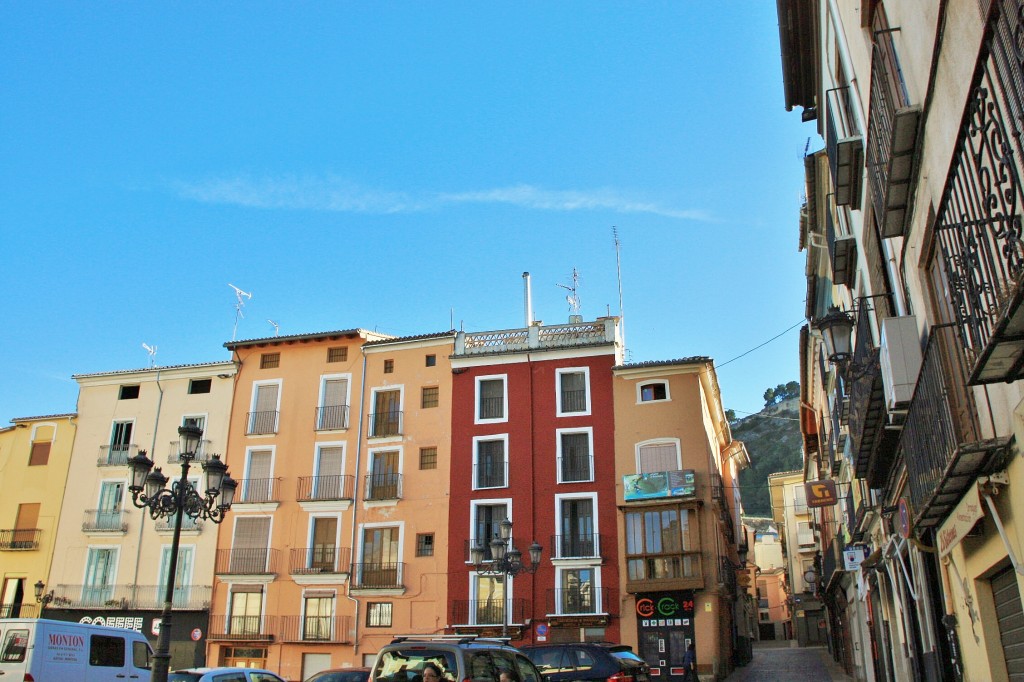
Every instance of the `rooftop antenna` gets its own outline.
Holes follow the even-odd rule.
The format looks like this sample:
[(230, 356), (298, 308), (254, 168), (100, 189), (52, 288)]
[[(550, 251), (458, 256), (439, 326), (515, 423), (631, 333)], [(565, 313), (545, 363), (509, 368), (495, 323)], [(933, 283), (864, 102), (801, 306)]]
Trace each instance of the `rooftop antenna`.
[(570, 307), (571, 314), (575, 316), (579, 316), (580, 304), (580, 300), (577, 292), (579, 281), (578, 270), (574, 267), (572, 271), (572, 285), (557, 284), (556, 286), (566, 289), (570, 293), (566, 295), (566, 300)]
[(619, 326), (623, 347), (626, 352), (628, 358), (628, 350), (626, 350), (626, 341), (624, 319), (623, 294), (621, 264), (621, 242), (618, 235), (617, 227), (613, 226), (613, 238), (616, 255), (617, 280), (618, 284), (619, 308), (619, 315), (620, 319)]
[(149, 356), (149, 365), (152, 369), (155, 365), (155, 356), (157, 352), (157, 346), (150, 346), (143, 342), (142, 346), (147, 352)]
[(252, 300), (252, 294), (241, 289), (230, 283), (227, 285), (235, 291), (237, 300), (235, 307), (236, 312), (232, 338), (232, 341), (236, 340), (237, 328), (239, 318), (244, 318), (244, 315), (242, 311), (244, 304), (243, 297)]
[(275, 337), (279, 336), (279, 325), (271, 319), (267, 319), (267, 322), (274, 327), (275, 331)]

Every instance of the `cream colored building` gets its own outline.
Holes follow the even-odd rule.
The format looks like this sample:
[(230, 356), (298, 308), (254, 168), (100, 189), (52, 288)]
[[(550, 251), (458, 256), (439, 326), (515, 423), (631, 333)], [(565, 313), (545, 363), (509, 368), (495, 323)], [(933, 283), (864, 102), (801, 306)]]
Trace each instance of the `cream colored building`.
[(39, 615), (33, 587), (38, 582), (49, 583), (49, 571), (57, 540), (56, 529), (61, 510), (76, 427), (75, 413), (12, 419), (12, 426), (0, 430), (0, 580), (0, 617), (26, 617)]
[[(177, 455), (178, 427), (189, 423), (204, 429), (198, 460), (189, 473), (189, 480), (199, 483), (203, 476), (201, 461), (225, 451), (235, 368), (231, 361), (78, 375), (74, 376), (79, 385), (78, 427), (67, 473), (68, 484), (57, 530), (57, 548), (46, 589), (53, 594), (45, 610), (47, 617), (74, 621), (99, 622), (139, 630), (155, 641), (155, 632), (167, 582), (173, 519), (154, 520), (132, 504), (127, 460), (143, 449), (170, 480), (180, 478), (183, 472)], [(171, 668), (203, 664), (217, 533), (215, 523), (184, 521), (175, 584)]]

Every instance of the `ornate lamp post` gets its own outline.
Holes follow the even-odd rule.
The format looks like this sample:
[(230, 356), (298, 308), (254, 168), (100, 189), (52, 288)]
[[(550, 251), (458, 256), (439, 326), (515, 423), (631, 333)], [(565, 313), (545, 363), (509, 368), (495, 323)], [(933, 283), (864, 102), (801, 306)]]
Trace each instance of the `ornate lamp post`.
[(54, 591), (50, 590), (48, 593), (44, 593), (45, 588), (45, 584), (41, 579), (34, 584), (34, 593), (36, 602), (40, 605), (40, 617), (42, 617), (43, 612), (54, 597)]
[(523, 564), (521, 551), (515, 547), (512, 537), (512, 522), (506, 518), (499, 524), (500, 534), (489, 543), (491, 549), (492, 561), (484, 562), (484, 546), (476, 543), (471, 549), (471, 560), (477, 572), (486, 575), (504, 575), (503, 589), (504, 593), (504, 603), (502, 611), (502, 637), (508, 637), (509, 615), (509, 579), (523, 573), (533, 574), (539, 569), (542, 550), (541, 545), (534, 540), (529, 549), (530, 564)]
[(166, 590), (157, 645), (153, 660), (151, 680), (155, 682), (167, 682), (170, 662), (170, 640), (176, 572), (182, 522), (185, 514), (194, 519), (203, 518), (220, 524), (231, 506), (237, 484), (227, 473), (227, 467), (216, 454), (202, 465), (206, 478), (205, 493), (200, 493), (188, 479), (188, 472), (196, 455), (203, 431), (196, 426), (183, 426), (178, 428), (179, 438), (179, 451), (182, 470), (180, 478), (167, 487), (168, 479), (143, 450), (129, 460), (131, 481), (129, 487), (135, 507), (147, 509), (151, 518), (174, 517), (174, 528)]

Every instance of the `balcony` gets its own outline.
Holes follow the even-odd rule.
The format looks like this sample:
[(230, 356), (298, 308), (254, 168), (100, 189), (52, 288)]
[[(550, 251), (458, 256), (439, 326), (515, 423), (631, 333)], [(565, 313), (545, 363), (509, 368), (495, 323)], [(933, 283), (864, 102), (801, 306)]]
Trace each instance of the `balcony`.
[(289, 571), (291, 575), (347, 574), (350, 570), (350, 549), (338, 547), (322, 545), (309, 548), (294, 548), (290, 549)]
[(36, 618), (40, 617), (40, 605), (33, 603), (12, 603), (10, 604), (0, 604), (0, 618)]
[(609, 588), (605, 587), (595, 588), (588, 584), (577, 587), (549, 589), (546, 596), (547, 613), (562, 616), (575, 616), (603, 614), (614, 601), (609, 599)]
[(551, 537), (551, 559), (574, 559), (585, 558), (594, 559), (601, 558), (601, 546), (599, 533), (578, 533), (567, 535), (555, 535)]
[[(85, 609), (148, 609), (153, 610), (162, 608), (166, 592), (166, 586), (154, 585), (72, 585), (60, 584), (53, 589), (54, 597), (48, 608)], [(211, 597), (211, 587), (207, 585), (184, 585), (175, 589), (173, 597), (174, 609), (203, 610), (209, 608)]]
[(41, 529), (31, 529), (19, 528), (17, 529), (8, 529), (0, 530), (0, 551), (19, 551), (34, 550), (39, 548), (39, 542), (41, 533)]
[(319, 501), (326, 502), (347, 500), (351, 501), (353, 497), (354, 477), (345, 475), (334, 475), (330, 476), (319, 476), (299, 477), (297, 485), (297, 501), (302, 502), (312, 502)]
[(994, 25), (987, 32), (963, 114), (935, 223), (937, 244), (951, 288), (951, 308), (955, 311), (969, 362), (969, 385), (1018, 380), (1024, 376), (1024, 247), (1020, 226), (1024, 195), (1022, 188), (1022, 141), (1019, 131), (1020, 112), (1024, 103), (1024, 75), (1019, 59), (1017, 10), (992, 12)]
[(316, 408), (316, 430), (319, 431), (348, 429), (349, 423), (349, 406), (345, 405), (333, 405), (331, 406), (323, 406)]
[(127, 532), (127, 514), (123, 509), (85, 510), (82, 526), (82, 530), (86, 532), (115, 533), (123, 534)]
[(353, 564), (353, 572), (352, 589), (385, 589), (389, 590), (404, 589), (403, 579), (404, 569), (404, 563), (398, 562), (366, 562)]
[(229, 549), (217, 550), (215, 562), (215, 572), (219, 575), (273, 575), (277, 573), (279, 550), (270, 548), (257, 548), (253, 549)]
[(276, 503), (280, 501), (278, 486), (279, 479), (273, 478), (254, 478), (238, 480), (238, 486), (234, 504), (251, 504)]
[(404, 413), (401, 411), (388, 411), (384, 412), (372, 413), (368, 415), (368, 421), (369, 437), (380, 438), (398, 436), (402, 435), (403, 417)]
[(136, 445), (132, 444), (110, 444), (100, 446), (100, 454), (97, 461), (97, 466), (126, 466), (129, 459), (137, 454), (138, 449)]
[(920, 373), (908, 411), (899, 446), (908, 473), (909, 495), (916, 526), (931, 527), (939, 525), (979, 474), (987, 473), (993, 465), (998, 465), (1008, 445), (1008, 438), (982, 439), (972, 392), (966, 387), (967, 359), (954, 325), (940, 325), (931, 329)]
[(617, 329), (614, 318), (604, 318), (595, 321), (546, 326), (536, 325), (524, 328), (477, 333), (458, 332), (456, 336), (454, 356), (482, 355), (544, 349), (569, 348), (614, 343), (617, 339)]
[[(208, 462), (212, 453), (211, 446), (211, 441), (208, 439), (200, 439), (198, 447), (195, 457), (190, 461), (197, 462)], [(181, 461), (180, 452), (180, 444), (178, 440), (169, 442), (168, 463), (178, 463)]]
[(850, 99), (852, 89), (848, 86), (827, 90), (826, 95), (828, 114), (826, 122), (826, 147), (834, 191), (836, 204), (840, 206), (849, 206), (854, 209), (859, 208), (861, 195), (861, 178), (863, 170), (863, 139), (854, 126), (849, 113), (852, 107)]
[(351, 616), (300, 616), (281, 616), (280, 621), (280, 641), (284, 642), (305, 643), (351, 643), (351, 634), (353, 630)]
[[(190, 517), (186, 514), (182, 520), (182, 525), (181, 529), (183, 533), (195, 533), (197, 534), (201, 532), (204, 524), (203, 520)], [(155, 521), (155, 530), (159, 533), (172, 533), (174, 530), (176, 516), (168, 518), (163, 517)]]
[(365, 477), (364, 498), (367, 501), (385, 501), (402, 499), (402, 475), (397, 473), (389, 473), (387, 474), (370, 474)]
[(277, 433), (279, 412), (275, 410), (273, 411), (256, 411), (247, 413), (247, 435), (268, 435)]
[(918, 124), (921, 112), (920, 106), (911, 106), (893, 40), (894, 30), (889, 29), (884, 11), (875, 11), (875, 18), (871, 73), (867, 155), (868, 180), (871, 186), (875, 214), (883, 237), (903, 236), (908, 219), (908, 203), (911, 195), (914, 176), (914, 156), (918, 140)]
[[(452, 600), (452, 623), (473, 626), (501, 626), (504, 622), (506, 602), (499, 597), (495, 599), (481, 600)], [(514, 598), (510, 600), (509, 623), (524, 623), (528, 611), (526, 599)]]
[(208, 640), (219, 641), (270, 642), (274, 640), (274, 634), (277, 630), (277, 617), (268, 615), (260, 616), (235, 616), (211, 615), (209, 625)]

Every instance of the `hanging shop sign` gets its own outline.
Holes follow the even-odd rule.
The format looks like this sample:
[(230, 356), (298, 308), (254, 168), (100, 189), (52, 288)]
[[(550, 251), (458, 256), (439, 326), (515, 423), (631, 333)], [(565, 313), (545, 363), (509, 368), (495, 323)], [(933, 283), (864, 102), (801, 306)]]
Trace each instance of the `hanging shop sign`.
[(655, 472), (643, 474), (627, 475), (623, 477), (624, 491), (624, 500), (629, 501), (670, 497), (692, 497), (696, 494), (695, 474), (694, 470)]
[(835, 481), (828, 479), (827, 480), (815, 481), (805, 483), (805, 494), (807, 506), (811, 508), (817, 508), (837, 505), (838, 497)]
[(867, 557), (869, 553), (867, 545), (851, 545), (843, 550), (844, 571), (857, 571), (863, 562)]
[(945, 557), (972, 529), (984, 515), (982, 504), (977, 485), (972, 485), (947, 519), (939, 528), (937, 536), (937, 544), (940, 557)]

